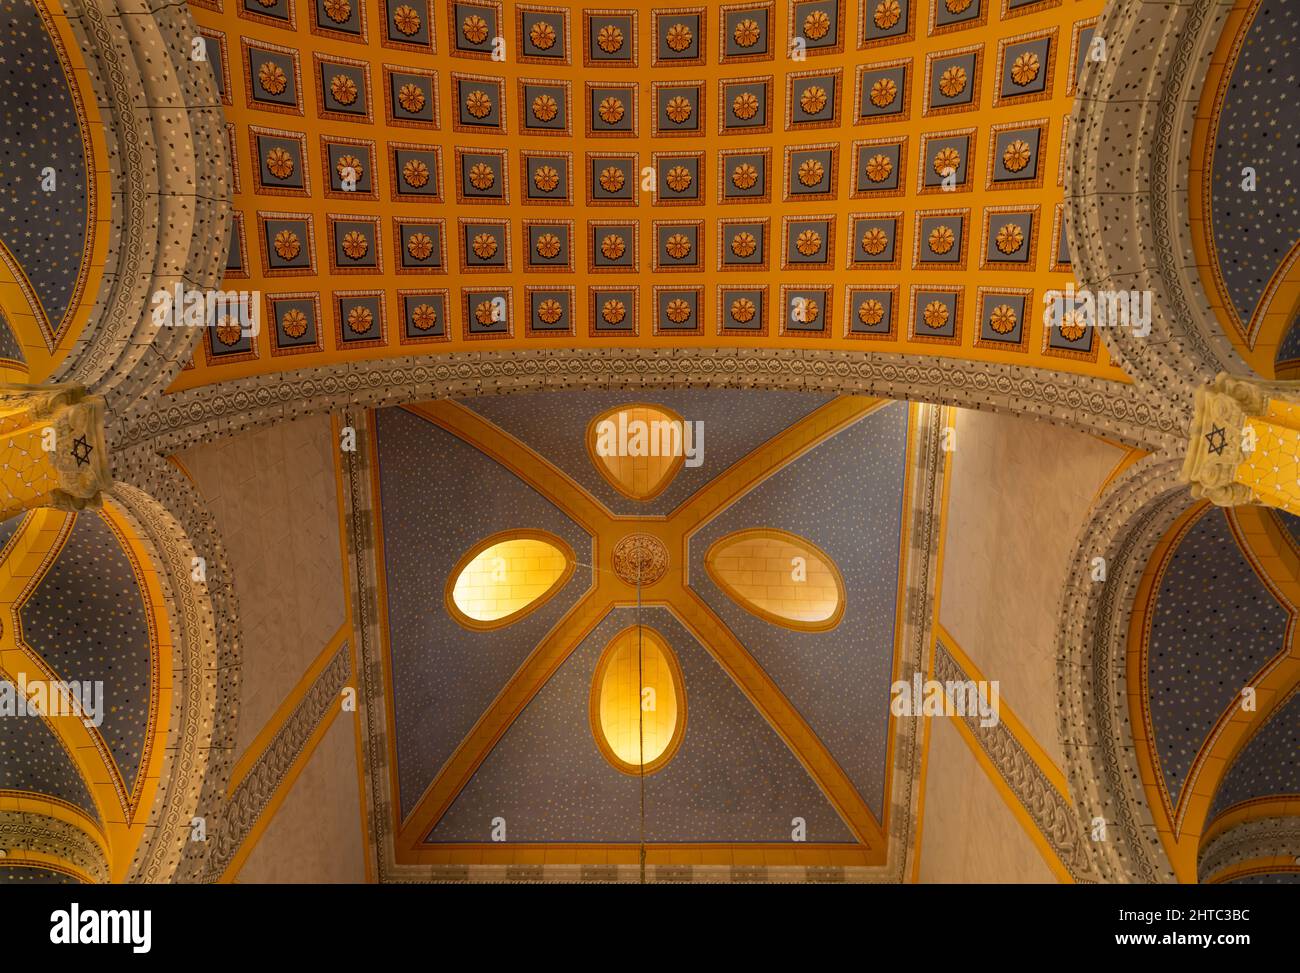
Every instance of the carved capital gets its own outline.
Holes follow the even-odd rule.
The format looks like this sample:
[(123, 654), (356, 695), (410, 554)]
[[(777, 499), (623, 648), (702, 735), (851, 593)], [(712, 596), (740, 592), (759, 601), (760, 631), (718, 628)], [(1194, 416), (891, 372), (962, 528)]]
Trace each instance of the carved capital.
[(104, 430), (104, 399), (86, 394), (82, 387), (70, 385), (33, 386), (4, 384), (0, 386), (0, 485), (5, 486), (5, 499), (0, 502), (0, 520), (32, 508), (45, 506), (68, 510), (77, 510), (102, 504), (102, 493), (112, 487)]

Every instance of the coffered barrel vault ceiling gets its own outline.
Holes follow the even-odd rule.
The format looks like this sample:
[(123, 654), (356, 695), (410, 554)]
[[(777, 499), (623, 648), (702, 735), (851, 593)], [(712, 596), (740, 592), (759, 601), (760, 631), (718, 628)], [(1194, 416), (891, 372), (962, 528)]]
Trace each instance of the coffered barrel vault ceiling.
[[(378, 411), (375, 473), (388, 672), (393, 692), (392, 775), (399, 861), (468, 862), (501, 817), (507, 846), (582, 845), (614, 857), (644, 836), (650, 845), (691, 846), (716, 863), (730, 863), (733, 844), (793, 855), (792, 826), (801, 818), (814, 864), (883, 864), (893, 746), (887, 703), (896, 660), (910, 409), (905, 404), (795, 393), (699, 391), (657, 393), (652, 402), (624, 404), (705, 423), (703, 464), (682, 466), (658, 497), (636, 502), (609, 487), (583, 444), (588, 421), (618, 408), (612, 393), (545, 393)], [(545, 541), (572, 560), (572, 575), (501, 625), (490, 628), (459, 617), (446, 596), (474, 552), (513, 533)], [(620, 643), (631, 631), (648, 644), (646, 684), (656, 685), (655, 760), (647, 759), (644, 826), (640, 816), (639, 773), (619, 749), (619, 685), (638, 687), (619, 675)], [(805, 625), (786, 604), (760, 605), (715, 581), (727, 571), (754, 590), (779, 591), (793, 552), (808, 563), (811, 588), (828, 576), (835, 611), (820, 625)], [(734, 564), (705, 566), (705, 554), (730, 537), (749, 542), (729, 555)], [(500, 568), (517, 579), (545, 566), (517, 560)], [(640, 607), (629, 564), (645, 564)]]
[(362, 4), (354, 0), (192, 0), (229, 123), (236, 201), (225, 287), (260, 292), (264, 328), (255, 338), (222, 326), (209, 330), (176, 389), (263, 372), (367, 357), (527, 347), (761, 345), (966, 356), (1118, 378), (1096, 336), (1063, 307), (1043, 321), (1043, 294), (1072, 280), (1062, 223), (1061, 144), (1099, 3), (1052, 0), (825, 0), (624, 8), (404, 0)]

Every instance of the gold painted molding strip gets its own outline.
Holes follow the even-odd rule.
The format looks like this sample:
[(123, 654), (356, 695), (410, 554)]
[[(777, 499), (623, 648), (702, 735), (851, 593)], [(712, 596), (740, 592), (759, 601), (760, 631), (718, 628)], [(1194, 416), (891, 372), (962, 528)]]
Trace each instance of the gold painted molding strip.
[(216, 830), (208, 838), (214, 843), (207, 863), (206, 880), (227, 882), (236, 875), (341, 707), (341, 693), (352, 672), (348, 640), (336, 635), (337, 645), (332, 640), (333, 654), (323, 653), (324, 663), (319, 658), (308, 671), (316, 675), (299, 683), (295, 693), (307, 686), (292, 706), (287, 699), (263, 733), (272, 728), (262, 748), (250, 747), (258, 756), (246, 764), (242, 757), (231, 778), (238, 782), (230, 788)]
[[(996, 788), (1022, 825), (1052, 871), (1063, 882), (1095, 882), (1099, 878), (1093, 866), (1087, 837), (1081, 830), (1077, 816), (1067, 793), (1064, 775), (1050, 762), (1007, 707), (1003, 703), (998, 724), (988, 727), (981, 726), (978, 715), (954, 718), (953, 722)], [(978, 680), (983, 677), (972, 667), (969, 671), (954, 657), (953, 651), (965, 658), (959, 649), (951, 649), (940, 626), (935, 651), (934, 679), (942, 680)]]

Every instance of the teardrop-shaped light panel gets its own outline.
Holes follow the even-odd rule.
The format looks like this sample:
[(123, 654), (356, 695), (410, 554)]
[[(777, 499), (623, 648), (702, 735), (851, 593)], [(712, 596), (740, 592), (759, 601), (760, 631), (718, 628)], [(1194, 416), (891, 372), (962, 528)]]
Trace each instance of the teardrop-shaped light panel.
[(632, 775), (640, 774), (644, 762), (646, 774), (659, 770), (671, 760), (680, 744), (686, 726), (686, 698), (682, 673), (675, 655), (659, 631), (642, 626), (632, 626), (613, 638), (604, 651), (597, 665), (590, 694), (590, 722), (594, 738), (603, 755), (618, 770)]
[(823, 631), (834, 627), (843, 615), (846, 590), (841, 574), (831, 558), (810, 541), (789, 532), (759, 527), (730, 534), (715, 543), (706, 554), (705, 566), (711, 578), (730, 597), (745, 609), (769, 622), (804, 631)]
[(619, 492), (634, 500), (649, 501), (666, 488), (683, 465), (686, 429), (681, 417), (665, 407), (649, 404), (627, 404), (602, 412), (589, 423), (587, 431), (587, 446), (590, 457), (597, 470)]
[(537, 608), (562, 588), (574, 571), (575, 559), (571, 548), (559, 537), (542, 531), (518, 530), (494, 535), (477, 544), (460, 561), (448, 578), (445, 601), (449, 612), (464, 626), (474, 629), (498, 628), (516, 621)]

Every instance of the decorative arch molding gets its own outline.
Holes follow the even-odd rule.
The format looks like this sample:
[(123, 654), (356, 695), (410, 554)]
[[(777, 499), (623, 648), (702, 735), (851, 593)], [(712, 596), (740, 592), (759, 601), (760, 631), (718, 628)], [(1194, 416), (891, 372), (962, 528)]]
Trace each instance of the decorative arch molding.
[[(137, 468), (114, 486), (113, 499), (149, 544), (149, 553), (162, 585), (175, 648), (173, 702), (160, 785), (151, 808), (145, 832), (131, 864), (129, 882), (196, 881), (204, 872), (211, 842), (191, 840), (195, 818), (202, 818), (208, 835), (213, 833), (223, 806), (225, 788), (233, 758), (233, 744), (239, 697), (240, 621), (232, 577), (223, 546), (209, 514), (193, 486), (171, 465), (157, 457), (153, 465)], [(195, 580), (199, 564), (204, 580)]]
[(212, 72), (190, 58), (190, 39), (199, 35), (186, 5), (149, 0), (142, 9), (118, 0), (66, 0), (65, 9), (103, 115), (113, 197), (106, 267), (96, 296), (88, 324), (50, 381), (76, 383), (105, 396), (113, 412), (123, 413), (144, 396), (159, 394), (178, 372), (201, 329), (162, 327), (152, 321), (151, 295), (178, 285), (205, 290), (219, 285), (224, 266), (231, 197), (229, 151), (223, 114)]
[(1300, 862), (1300, 818), (1293, 815), (1246, 820), (1227, 829), (1207, 842), (1199, 856), (1197, 869), (1199, 882), (1220, 882), (1244, 875), (1275, 871), (1294, 871)]
[(94, 883), (110, 882), (110, 869), (102, 844), (83, 829), (70, 821), (33, 811), (7, 809), (0, 811), (0, 843), (7, 851), (6, 864), (29, 864), (35, 866), (61, 865), (69, 873)]
[(1107, 60), (1088, 65), (1070, 123), (1066, 162), (1066, 223), (1076, 280), (1086, 290), (1149, 290), (1153, 293), (1151, 333), (1142, 338), (1124, 328), (1101, 329), (1109, 352), (1139, 384), (1163, 401), (1189, 402), (1195, 389), (1210, 382), (1220, 370), (1242, 375), (1249, 370), (1214, 315), (1193, 258), (1187, 178), (1196, 111), (1209, 64), (1233, 0), (1199, 0), (1173, 5), (1152, 0), (1114, 0), (1104, 10), (1095, 33), (1107, 41)]
[[(1126, 669), (1129, 625), (1140, 579), (1154, 549), (1180, 514), (1195, 501), (1178, 478), (1179, 460), (1155, 454), (1141, 460), (1121, 475), (1101, 498), (1075, 546), (1063, 592), (1057, 636), (1058, 718), (1068, 778), (1083, 834), (1091, 834), (1098, 817), (1106, 821), (1106, 839), (1088, 842), (1102, 882), (1172, 882), (1176, 880), (1150, 811), (1132, 744)], [(1098, 557), (1103, 559), (1105, 581), (1094, 580)]]
[(391, 406), (440, 398), (570, 389), (759, 388), (858, 394), (1020, 414), (1095, 433), (1150, 451), (1180, 448), (1190, 416), (1129, 384), (1012, 365), (952, 358), (801, 350), (620, 348), (544, 350), (532, 352), (474, 352), (343, 364), (247, 378), (169, 395), (109, 430), (119, 465), (152, 462), (152, 457), (273, 422), (351, 407)]

